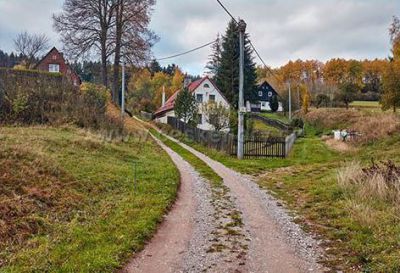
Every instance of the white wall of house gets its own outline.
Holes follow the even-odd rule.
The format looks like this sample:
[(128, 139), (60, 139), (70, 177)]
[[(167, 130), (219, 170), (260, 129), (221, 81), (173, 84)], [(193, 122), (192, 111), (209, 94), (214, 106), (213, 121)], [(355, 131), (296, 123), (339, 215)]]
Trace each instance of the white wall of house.
[[(230, 108), (230, 105), (210, 81), (207, 79), (202, 82), (200, 86), (197, 87), (193, 93), (197, 101), (199, 110), (199, 115), (201, 115), (201, 121), (197, 127), (203, 130), (212, 130), (214, 129), (212, 125), (206, 122), (206, 118), (201, 107), (211, 101), (213, 101), (219, 104), (220, 103), (228, 109)], [(157, 122), (166, 124), (169, 116), (171, 117), (175, 117), (175, 113), (172, 109), (171, 111), (166, 112), (163, 116), (156, 119), (156, 123)]]
[[(260, 102), (261, 108), (260, 106), (262, 112), (263, 111), (271, 111), (270, 104), (270, 102), (266, 101), (262, 101)], [(283, 112), (283, 106), (281, 102), (279, 102), (279, 106), (277, 111), (279, 112)]]
[(155, 122), (165, 124), (169, 123), (168, 122), (168, 117), (175, 117), (175, 113), (174, 110), (173, 110), (166, 112), (164, 115), (155, 119)]
[(230, 107), (229, 103), (226, 100), (215, 87), (210, 81), (210, 80), (207, 79), (203, 82), (202, 82), (200, 86), (195, 90), (194, 95), (198, 103), (199, 109), (199, 115), (201, 115), (201, 119), (202, 119), (199, 125), (198, 126), (199, 129), (206, 130), (213, 130), (213, 126), (210, 124), (206, 122), (206, 118), (202, 110), (202, 105), (208, 104), (210, 101), (214, 101), (215, 103), (224, 105), (228, 110)]

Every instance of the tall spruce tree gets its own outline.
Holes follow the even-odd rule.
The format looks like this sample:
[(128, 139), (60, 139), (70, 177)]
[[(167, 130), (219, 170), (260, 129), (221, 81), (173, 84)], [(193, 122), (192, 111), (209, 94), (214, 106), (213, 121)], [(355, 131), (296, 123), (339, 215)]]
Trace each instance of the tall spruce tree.
[[(239, 49), (239, 34), (237, 25), (232, 19), (228, 26), (225, 36), (222, 37), (222, 46), (220, 64), (216, 71), (215, 80), (222, 93), (223, 93), (233, 107), (236, 109), (238, 108), (239, 84), (239, 58), (240, 54)], [(246, 33), (245, 38), (244, 74), (244, 95), (245, 101), (254, 101), (256, 97), (256, 81), (257, 77), (256, 72), (256, 67), (253, 56), (252, 57), (253, 52), (248, 39), (249, 35)]]
[(212, 46), (212, 53), (209, 57), (209, 61), (206, 66), (207, 72), (210, 76), (214, 78), (216, 76), (221, 65), (222, 42), (222, 40), (220, 34), (218, 34), (215, 42)]

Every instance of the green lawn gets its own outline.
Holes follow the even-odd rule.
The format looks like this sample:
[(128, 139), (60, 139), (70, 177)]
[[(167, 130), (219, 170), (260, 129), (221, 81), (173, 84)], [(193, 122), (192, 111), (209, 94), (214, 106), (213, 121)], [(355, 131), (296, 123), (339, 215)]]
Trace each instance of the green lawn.
[(381, 106), (379, 102), (377, 101), (355, 101), (350, 104), (353, 107), (359, 107), (376, 108), (380, 108)]
[(270, 113), (264, 112), (266, 113), (261, 113), (261, 115), (268, 118), (277, 120), (282, 122), (288, 124), (290, 123), (289, 118), (282, 113)]
[[(0, 272), (113, 272), (118, 268), (134, 253), (142, 249), (145, 243), (155, 231), (158, 224), (175, 199), (179, 183), (179, 173), (167, 154), (152, 141), (145, 141), (132, 137), (126, 142), (104, 142), (99, 136), (74, 128), (20, 127), (2, 127), (0, 131), (0, 217)], [(138, 185), (134, 188), (133, 162), (138, 161), (137, 175)]]
[(255, 119), (253, 119), (253, 130), (257, 132), (261, 132), (261, 133), (273, 136), (286, 136), (286, 134), (280, 130), (274, 127), (268, 125), (259, 120)]

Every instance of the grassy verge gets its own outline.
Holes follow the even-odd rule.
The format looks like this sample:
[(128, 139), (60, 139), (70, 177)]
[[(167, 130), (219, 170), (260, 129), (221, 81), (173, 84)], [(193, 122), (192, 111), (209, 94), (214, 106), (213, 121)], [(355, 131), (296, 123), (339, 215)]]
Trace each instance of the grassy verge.
[(217, 186), (221, 186), (223, 184), (222, 179), (219, 175), (214, 172), (209, 166), (196, 156), (187, 150), (177, 143), (167, 138), (159, 133), (155, 129), (150, 129), (150, 131), (153, 135), (159, 139), (166, 145), (181, 156), (184, 160), (190, 163), (199, 173), (202, 176), (212, 183)]
[[(169, 157), (153, 141), (145, 141), (132, 137), (125, 142), (105, 142), (98, 136), (75, 128), (19, 127), (0, 128), (0, 260), (1, 272), (112, 272), (122, 264), (133, 253), (142, 249), (146, 240), (150, 238), (162, 217), (175, 199), (179, 181), (179, 174)], [(134, 187), (133, 160), (138, 162), (138, 187)]]
[(328, 255), (324, 263), (334, 271), (341, 270), (347, 272), (400, 272), (400, 221), (398, 208), (391, 203), (380, 200), (360, 198), (357, 194), (342, 188), (338, 183), (337, 176), (340, 169), (355, 160), (360, 161), (362, 165), (368, 166), (373, 157), (376, 161), (391, 159), (395, 162), (400, 162), (400, 138), (397, 134), (383, 140), (359, 146), (356, 151), (346, 152), (333, 151), (315, 134), (318, 130), (309, 129), (306, 138), (299, 139), (288, 159), (268, 159), (246, 160), (240, 161), (225, 154), (188, 141), (184, 141), (193, 147), (225, 165), (238, 171), (256, 176), (258, 184), (263, 188), (285, 202), (287, 206), (299, 215), (298, 221), (306, 230), (318, 235), (323, 241), (322, 246)]
[(375, 108), (379, 108), (381, 107), (379, 102), (377, 101), (355, 101), (351, 103), (350, 106), (355, 107), (360, 107)]
[(259, 120), (255, 119), (253, 119), (253, 130), (257, 132), (261, 132), (261, 133), (273, 136), (279, 136), (277, 137), (283, 136), (287, 135), (286, 134), (280, 130), (274, 127), (268, 125)]
[(268, 118), (280, 121), (284, 123), (289, 124), (290, 122), (287, 116), (286, 116), (282, 113), (262, 113), (261, 115), (267, 118)]

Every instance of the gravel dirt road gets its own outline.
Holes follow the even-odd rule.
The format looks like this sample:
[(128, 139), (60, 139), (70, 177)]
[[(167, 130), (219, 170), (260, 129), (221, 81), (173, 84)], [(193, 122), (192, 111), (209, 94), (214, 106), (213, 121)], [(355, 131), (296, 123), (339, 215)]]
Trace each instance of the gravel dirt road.
[[(170, 138), (198, 157), (211, 167), (217, 174), (223, 178), (225, 190), (217, 189), (213, 187), (205, 180), (185, 161), (177, 154), (161, 142), (156, 140), (159, 144), (171, 157), (181, 174), (181, 184), (177, 200), (175, 204), (160, 226), (158, 231), (142, 252), (136, 255), (120, 272), (125, 273), (177, 273), (181, 272), (244, 273), (283, 273), (324, 272), (324, 268), (318, 264), (321, 252), (316, 241), (303, 231), (293, 220), (285, 209), (271, 196), (256, 185), (250, 177), (244, 176), (230, 169), (188, 146)], [(241, 223), (232, 228), (232, 218), (237, 222), (239, 217)]]
[(317, 242), (307, 234), (305, 234), (299, 226), (293, 222), (285, 209), (280, 206), (274, 198), (262, 190), (248, 177), (242, 175), (209, 158), (205, 155), (184, 144), (179, 143), (185, 148), (194, 154), (209, 165), (212, 169), (224, 179), (225, 185), (229, 188), (237, 203), (239, 209), (241, 210), (245, 227), (250, 234), (250, 242), (247, 267), (244, 272), (277, 273), (283, 272), (287, 273), (308, 272), (324, 272), (323, 268), (318, 262), (321, 253)]

